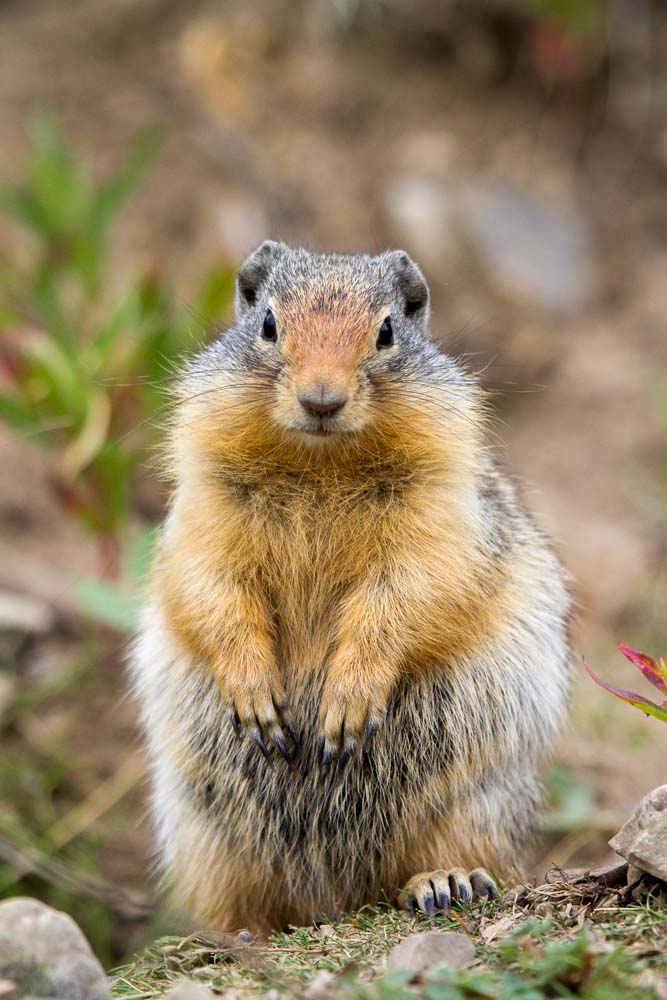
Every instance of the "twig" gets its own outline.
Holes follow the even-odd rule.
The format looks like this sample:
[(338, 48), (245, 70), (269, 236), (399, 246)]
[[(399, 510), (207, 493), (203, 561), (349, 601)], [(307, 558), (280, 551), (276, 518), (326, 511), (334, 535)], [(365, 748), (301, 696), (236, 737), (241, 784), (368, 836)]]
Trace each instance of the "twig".
[(145, 762), (142, 754), (136, 753), (123, 762), (109, 778), (97, 787), (80, 803), (54, 823), (46, 833), (47, 839), (55, 850), (59, 850), (95, 823), (137, 785), (145, 773)]
[(47, 881), (60, 887), (75, 896), (98, 899), (115, 912), (130, 920), (138, 920), (148, 918), (155, 910), (155, 902), (147, 895), (109, 882), (98, 876), (75, 872), (71, 866), (49, 857), (35, 848), (20, 846), (7, 837), (0, 835), (0, 859), (12, 868), (19, 878), (29, 873), (36, 874)]

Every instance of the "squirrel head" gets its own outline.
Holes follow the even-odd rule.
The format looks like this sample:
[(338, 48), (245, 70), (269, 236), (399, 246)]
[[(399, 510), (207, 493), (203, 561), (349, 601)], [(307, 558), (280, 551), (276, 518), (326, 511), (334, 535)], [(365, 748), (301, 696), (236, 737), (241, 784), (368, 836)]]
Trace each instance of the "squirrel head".
[(320, 442), (337, 434), (360, 431), (372, 417), (373, 390), (409, 356), (416, 337), (426, 334), (429, 292), (421, 271), (405, 252), (395, 251), (380, 256), (315, 254), (268, 240), (249, 256), (238, 274), (236, 300), (237, 323), (254, 339), (255, 353), (276, 372), (275, 417), (283, 428)]
[(421, 271), (405, 251), (395, 250), (376, 255), (316, 253), (267, 240), (248, 257), (239, 271), (236, 288), (236, 321), (222, 337), (203, 351), (189, 369), (180, 394), (205, 416), (207, 448), (219, 454), (236, 446), (241, 462), (244, 442), (256, 441), (256, 450), (280, 448), (283, 462), (290, 450), (308, 454), (340, 454), (340, 449), (368, 448), (370, 435), (392, 447), (390, 438), (414, 436), (424, 440), (442, 420), (450, 393), (450, 422), (457, 425), (473, 394), (470, 380), (453, 361), (439, 351), (428, 335), (429, 291)]

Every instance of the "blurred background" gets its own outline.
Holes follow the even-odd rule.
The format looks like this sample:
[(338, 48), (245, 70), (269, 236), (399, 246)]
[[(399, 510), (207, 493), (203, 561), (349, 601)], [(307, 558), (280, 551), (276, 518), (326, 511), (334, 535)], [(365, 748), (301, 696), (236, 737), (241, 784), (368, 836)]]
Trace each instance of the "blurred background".
[(143, 761), (123, 670), (140, 588), (166, 495), (154, 459), (168, 411), (168, 390), (178, 359), (230, 321), (234, 268), (267, 235), (328, 250), (407, 248), (423, 266), (433, 290), (433, 331), (446, 349), (464, 357), (492, 394), (498, 447), (571, 571), (579, 611), (574, 639), (578, 665), (572, 718), (547, 781), (549, 798), (541, 839), (528, 867), (603, 863), (608, 839), (640, 796), (665, 780), (667, 728), (607, 695), (584, 674), (581, 659), (622, 687), (640, 685), (615, 642), (667, 655), (665, 526), (667, 519), (667, 8), (657, 0), (194, 0), (0, 0), (0, 895), (34, 894), (73, 913), (107, 964), (118, 960), (171, 923), (154, 902)]

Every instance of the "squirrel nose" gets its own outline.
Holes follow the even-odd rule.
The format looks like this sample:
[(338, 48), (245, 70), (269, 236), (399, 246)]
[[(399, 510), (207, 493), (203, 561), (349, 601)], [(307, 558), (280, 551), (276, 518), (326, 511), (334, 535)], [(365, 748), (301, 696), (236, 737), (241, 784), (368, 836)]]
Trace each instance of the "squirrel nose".
[(308, 390), (298, 395), (299, 402), (308, 415), (315, 417), (333, 417), (343, 409), (347, 402), (347, 395), (338, 390), (330, 389), (324, 385)]

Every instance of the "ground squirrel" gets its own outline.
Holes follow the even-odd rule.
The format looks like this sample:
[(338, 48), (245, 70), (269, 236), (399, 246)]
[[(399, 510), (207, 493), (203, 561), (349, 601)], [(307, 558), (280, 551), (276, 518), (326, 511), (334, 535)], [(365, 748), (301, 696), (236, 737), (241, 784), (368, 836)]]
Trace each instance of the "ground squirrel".
[(198, 920), (212, 927), (260, 930), (303, 924), (388, 897), (429, 911), (496, 890), (486, 868), (501, 876), (520, 860), (539, 795), (538, 767), (564, 715), (569, 680), (568, 599), (560, 565), (489, 451), (482, 394), (474, 379), (428, 338), (428, 289), (418, 266), (402, 250), (370, 255), (317, 254), (268, 240), (249, 257), (238, 274), (235, 324), (188, 365), (178, 387), (168, 459), (176, 487), (152, 574), (151, 594), (132, 662), (152, 768), (154, 814), (161, 863), (178, 899)]

